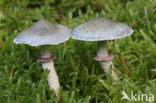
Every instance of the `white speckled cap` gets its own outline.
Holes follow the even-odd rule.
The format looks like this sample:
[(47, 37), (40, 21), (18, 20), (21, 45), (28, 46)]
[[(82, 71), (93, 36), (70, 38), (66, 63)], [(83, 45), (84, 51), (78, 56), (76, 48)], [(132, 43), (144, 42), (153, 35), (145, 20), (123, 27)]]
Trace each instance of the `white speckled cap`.
[(32, 46), (49, 45), (55, 45), (63, 42), (69, 39), (70, 35), (70, 29), (69, 29), (66, 27), (62, 25), (58, 24), (51, 24), (49, 21), (45, 20), (41, 20), (37, 22), (28, 29), (23, 31), (24, 32), (19, 33), (15, 39), (14, 38), (14, 43), (20, 44), (18, 43), (27, 44)]
[(102, 17), (98, 17), (100, 18), (96, 18), (89, 21), (85, 23), (81, 24), (74, 28), (72, 35), (72, 38), (85, 41), (95, 41), (112, 40), (122, 38), (130, 35), (134, 32), (133, 31), (128, 25), (121, 23), (113, 21), (109, 19)]

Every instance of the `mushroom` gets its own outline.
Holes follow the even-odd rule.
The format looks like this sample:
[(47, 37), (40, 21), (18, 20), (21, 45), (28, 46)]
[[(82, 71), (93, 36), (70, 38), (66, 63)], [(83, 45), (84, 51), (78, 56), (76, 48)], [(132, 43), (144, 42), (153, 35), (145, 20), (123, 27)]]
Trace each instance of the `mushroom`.
[(37, 22), (28, 29), (23, 31), (24, 32), (19, 33), (14, 40), (14, 43), (19, 44), (27, 44), (33, 46), (40, 46), (41, 52), (41, 58), (37, 59), (38, 62), (42, 62), (42, 66), (44, 70), (48, 69), (50, 71), (48, 75), (48, 83), (51, 89), (53, 89), (55, 92), (57, 96), (58, 94), (58, 90), (60, 87), (60, 86), (57, 74), (55, 70), (53, 61), (55, 58), (55, 56), (51, 56), (50, 50), (49, 49), (49, 45), (56, 45), (60, 43), (64, 42), (69, 39), (70, 35), (70, 29), (62, 25), (58, 24), (51, 24), (49, 21), (45, 20), (41, 20)]
[(110, 67), (111, 65), (112, 67), (112, 79), (115, 80), (119, 80), (118, 76), (117, 75), (114, 70), (114, 66), (112, 62), (112, 60), (114, 57), (114, 55), (113, 54), (109, 54), (107, 50), (106, 43), (107, 40), (112, 40), (119, 39), (130, 35), (134, 32), (133, 31), (128, 25), (121, 23), (113, 21), (107, 18), (101, 17), (99, 17), (91, 20), (85, 23), (81, 24), (74, 28), (73, 32), (71, 37), (78, 40), (87, 41), (97, 41), (97, 56), (93, 58), (101, 63), (101, 65), (104, 70), (104, 71), (107, 75)]

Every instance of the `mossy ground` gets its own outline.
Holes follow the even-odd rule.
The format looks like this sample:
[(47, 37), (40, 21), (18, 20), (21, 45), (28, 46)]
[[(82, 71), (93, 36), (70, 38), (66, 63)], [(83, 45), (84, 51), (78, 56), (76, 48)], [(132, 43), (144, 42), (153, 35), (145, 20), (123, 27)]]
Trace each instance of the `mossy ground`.
[[(48, 71), (43, 71), (41, 64), (36, 62), (36, 60), (40, 55), (40, 48), (21, 44), (17, 45), (13, 43), (13, 38), (20, 32), (25, 29), (30, 27), (33, 23), (43, 18), (48, 20), (53, 23), (58, 23), (68, 26), (72, 31), (75, 26), (88, 20), (99, 16), (111, 18), (111, 19), (125, 23), (134, 29), (133, 35), (119, 40), (109, 41), (107, 45), (110, 52), (115, 54), (113, 61), (117, 72), (123, 80), (119, 84), (113, 85), (111, 83), (112, 81), (110, 76), (106, 77), (98, 62), (93, 60), (93, 57), (96, 56), (96, 42), (87, 42), (71, 39), (66, 42), (66, 47), (64, 48), (63, 44), (50, 47), (51, 53), (58, 57), (55, 61), (55, 67), (60, 79), (61, 88), (60, 95), (62, 99), (61, 103), (141, 103), (124, 100), (121, 100), (122, 96), (122, 91), (125, 91), (130, 96), (132, 90), (134, 93), (153, 94), (155, 97), (155, 103), (156, 101), (156, 29), (156, 4), (155, 0), (80, 0), (29, 0), (1, 0), (0, 3), (0, 103), (59, 103), (59, 97), (54, 97), (54, 92), (50, 90), (46, 80)], [(117, 54), (119, 53), (132, 74), (132, 77), (127, 77), (128, 74), (119, 59)], [(148, 17), (145, 16), (145, 9), (147, 7)], [(14, 70), (12, 77), (10, 78), (11, 70)], [(145, 103), (149, 103), (146, 100)]]

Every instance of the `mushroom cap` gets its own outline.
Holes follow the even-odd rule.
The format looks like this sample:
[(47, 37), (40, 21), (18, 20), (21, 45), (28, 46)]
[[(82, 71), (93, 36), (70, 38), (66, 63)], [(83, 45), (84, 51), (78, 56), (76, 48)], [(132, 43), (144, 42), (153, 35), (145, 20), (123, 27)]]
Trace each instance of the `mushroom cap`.
[(85, 41), (99, 41), (110, 40), (119, 39), (130, 35), (134, 32), (133, 31), (128, 25), (121, 23), (113, 21), (110, 19), (109, 19), (102, 17), (98, 17), (100, 18), (96, 18), (89, 21), (85, 23), (81, 24), (74, 28), (72, 35), (72, 38)]
[(14, 40), (14, 43), (19, 44), (19, 43), (26, 44), (33, 46), (48, 45), (55, 45), (63, 42), (69, 39), (70, 35), (70, 29), (69, 29), (66, 27), (62, 25), (58, 24), (51, 24), (49, 21), (45, 20), (41, 20), (37, 22), (28, 29), (27, 29), (22, 32), (18, 34)]

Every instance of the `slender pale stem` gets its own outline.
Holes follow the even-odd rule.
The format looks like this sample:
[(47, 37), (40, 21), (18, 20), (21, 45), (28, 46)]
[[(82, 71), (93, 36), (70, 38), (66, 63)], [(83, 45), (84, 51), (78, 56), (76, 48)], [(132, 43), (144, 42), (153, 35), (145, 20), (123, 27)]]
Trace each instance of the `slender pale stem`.
[[(43, 64), (42, 65), (42, 66), (44, 70), (47, 69), (50, 71), (48, 75), (48, 80), (47, 78), (48, 82), (48, 83), (51, 89), (53, 89), (55, 91), (56, 95), (58, 95), (58, 91), (60, 87), (59, 80), (56, 72), (54, 66), (53, 60), (50, 61), (41, 63)], [(48, 46), (41, 46), (41, 58), (49, 58), (51, 56), (50, 51)]]
[(102, 57), (107, 57), (108, 55), (107, 47), (106, 46), (106, 42), (104, 41), (100, 41), (97, 43), (98, 49), (97, 56)]
[(41, 46), (41, 58), (49, 58), (51, 56), (49, 48), (49, 46), (45, 45), (46, 46)]
[[(105, 73), (108, 74), (108, 72), (111, 65), (112, 67), (112, 74), (113, 80), (119, 80), (119, 79), (117, 75), (114, 70), (114, 66), (112, 62), (112, 60), (108, 60), (110, 61), (100, 61), (100, 63), (102, 67), (103, 68)], [(99, 41), (98, 44), (98, 48), (97, 55), (98, 57), (102, 57), (103, 58), (108, 56), (108, 53), (106, 45), (106, 41)]]

